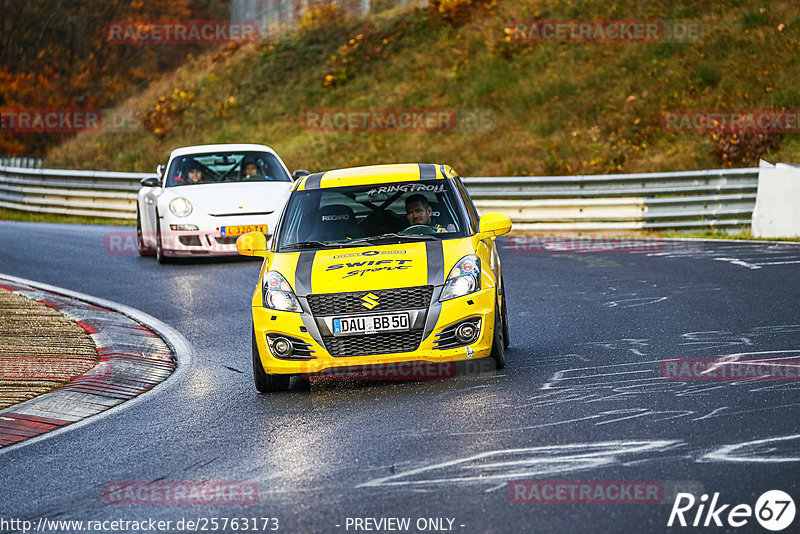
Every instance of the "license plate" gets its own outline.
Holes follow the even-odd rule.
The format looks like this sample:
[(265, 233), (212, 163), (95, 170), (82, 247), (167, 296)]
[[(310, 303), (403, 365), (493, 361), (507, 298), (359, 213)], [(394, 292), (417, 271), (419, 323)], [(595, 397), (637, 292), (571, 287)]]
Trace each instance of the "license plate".
[(338, 318), (333, 318), (333, 335), (373, 334), (392, 331), (405, 331), (409, 330), (409, 316), (406, 312), (405, 313), (391, 314)]
[(267, 225), (243, 225), (239, 226), (224, 226), (220, 228), (222, 237), (234, 237), (242, 235), (249, 232), (261, 232), (267, 235)]

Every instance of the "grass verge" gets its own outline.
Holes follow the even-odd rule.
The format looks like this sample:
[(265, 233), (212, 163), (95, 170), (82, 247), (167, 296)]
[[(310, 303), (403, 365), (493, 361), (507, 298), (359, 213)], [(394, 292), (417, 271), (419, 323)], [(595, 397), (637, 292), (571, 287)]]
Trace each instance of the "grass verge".
[(28, 222), (61, 223), (102, 225), (125, 226), (135, 226), (135, 221), (129, 220), (94, 217), (65, 215), (30, 212), (4, 208), (0, 208), (0, 220)]

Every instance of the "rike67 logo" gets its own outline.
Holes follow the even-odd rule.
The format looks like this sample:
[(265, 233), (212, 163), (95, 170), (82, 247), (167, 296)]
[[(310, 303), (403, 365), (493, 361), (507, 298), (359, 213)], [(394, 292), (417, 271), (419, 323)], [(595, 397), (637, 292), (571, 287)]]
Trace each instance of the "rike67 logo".
[[(703, 494), (698, 501), (691, 493), (678, 493), (672, 508), (667, 525), (668, 527), (677, 526), (708, 527), (712, 526), (723, 527), (741, 527), (747, 525), (754, 517), (763, 528), (774, 532), (783, 531), (791, 525), (795, 518), (796, 510), (794, 500), (786, 493), (779, 490), (770, 490), (761, 495), (756, 502), (755, 507), (745, 504), (732, 505), (719, 503), (720, 494), (715, 492), (709, 504), (709, 495)], [(696, 504), (697, 508), (693, 510)]]

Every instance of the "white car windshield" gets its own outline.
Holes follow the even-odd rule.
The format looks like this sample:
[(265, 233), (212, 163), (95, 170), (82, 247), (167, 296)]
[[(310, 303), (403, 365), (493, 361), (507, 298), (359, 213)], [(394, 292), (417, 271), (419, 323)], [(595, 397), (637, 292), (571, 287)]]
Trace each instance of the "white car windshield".
[(274, 154), (263, 152), (220, 152), (187, 155), (174, 158), (167, 173), (166, 187), (185, 186), (199, 184), (276, 181), (291, 182), (291, 178)]
[(461, 207), (449, 182), (445, 180), (429, 180), (321, 189), (293, 192), (281, 222), (278, 250), (387, 244), (412, 240), (429, 240), (464, 236), (468, 225), (464, 221)]

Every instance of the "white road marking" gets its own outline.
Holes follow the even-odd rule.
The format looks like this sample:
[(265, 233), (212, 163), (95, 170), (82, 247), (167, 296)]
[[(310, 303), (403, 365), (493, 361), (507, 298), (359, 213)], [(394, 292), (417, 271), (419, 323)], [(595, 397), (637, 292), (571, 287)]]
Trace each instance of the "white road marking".
[(692, 419), (692, 421), (697, 421), (715, 417), (717, 413), (729, 409), (728, 407), (719, 407), (721, 408), (717, 408), (710, 413), (702, 417)]
[(730, 263), (734, 265), (745, 267), (753, 270), (762, 268), (758, 265), (755, 265), (736, 258), (724, 257), (715, 257), (714, 260), (717, 261), (724, 261)]
[(796, 261), (791, 261), (769, 262), (757, 263), (754, 265), (759, 266), (780, 265), (795, 264), (800, 264), (800, 260)]
[(718, 461), (737, 462), (768, 463), (799, 462), (800, 457), (797, 453), (799, 442), (787, 447), (794, 453), (785, 456), (779, 455), (780, 451), (778, 444), (784, 442), (796, 441), (800, 440), (800, 433), (786, 436), (763, 439), (722, 446), (700, 457), (697, 462), (709, 462)]
[(661, 453), (686, 444), (676, 440), (653, 440), (649, 441), (616, 441), (559, 445), (489, 451), (453, 460), (436, 463), (400, 474), (374, 479), (361, 484), (356, 487), (374, 487), (477, 483), (494, 483), (530, 477), (538, 477), (610, 466), (622, 463), (623, 457)]

